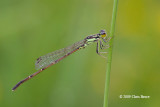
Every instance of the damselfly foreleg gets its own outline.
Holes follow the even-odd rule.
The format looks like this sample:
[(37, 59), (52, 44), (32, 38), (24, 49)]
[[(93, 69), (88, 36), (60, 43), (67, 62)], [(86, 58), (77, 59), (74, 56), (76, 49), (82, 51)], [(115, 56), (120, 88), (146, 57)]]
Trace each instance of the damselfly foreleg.
[(105, 43), (108, 43), (110, 41), (111, 37), (110, 37), (106, 39), (102, 38)]
[(97, 41), (96, 53), (104, 58), (107, 58), (104, 56), (100, 54), (108, 53), (106, 52), (99, 52), (99, 41)]
[(109, 44), (105, 45), (104, 45), (102, 41), (100, 39), (100, 47), (102, 50), (106, 49), (110, 47)]

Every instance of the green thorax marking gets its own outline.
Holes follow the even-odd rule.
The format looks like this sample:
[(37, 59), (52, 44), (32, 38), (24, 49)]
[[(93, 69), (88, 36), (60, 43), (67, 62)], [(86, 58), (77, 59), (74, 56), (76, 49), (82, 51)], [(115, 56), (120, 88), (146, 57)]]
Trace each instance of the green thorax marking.
[(86, 44), (83, 46), (85, 47), (97, 41), (97, 38), (89, 38), (91, 39), (86, 39)]

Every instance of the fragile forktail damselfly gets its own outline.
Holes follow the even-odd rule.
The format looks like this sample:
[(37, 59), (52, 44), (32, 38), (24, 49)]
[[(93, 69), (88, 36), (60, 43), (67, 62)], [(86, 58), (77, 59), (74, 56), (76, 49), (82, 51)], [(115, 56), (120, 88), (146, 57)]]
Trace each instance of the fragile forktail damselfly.
[[(101, 52), (99, 52), (99, 48), (102, 49), (108, 48), (110, 46), (106, 45), (103, 45), (103, 40), (106, 44), (111, 38), (108, 38), (106, 33), (105, 30), (101, 30), (100, 33), (94, 35), (88, 36), (83, 40), (75, 43), (72, 45), (62, 49), (52, 52), (40, 57), (37, 59), (35, 64), (36, 68), (38, 71), (17, 83), (12, 89), (12, 91), (13, 91), (18, 88), (21, 84), (37, 75), (38, 74), (52, 65), (56, 64), (57, 63), (61, 60), (80, 49), (84, 48), (90, 44), (96, 42), (97, 44), (96, 52), (103, 57), (105, 57), (100, 54), (101, 53), (103, 53)], [(102, 52), (104, 53), (106, 53), (106, 52)]]

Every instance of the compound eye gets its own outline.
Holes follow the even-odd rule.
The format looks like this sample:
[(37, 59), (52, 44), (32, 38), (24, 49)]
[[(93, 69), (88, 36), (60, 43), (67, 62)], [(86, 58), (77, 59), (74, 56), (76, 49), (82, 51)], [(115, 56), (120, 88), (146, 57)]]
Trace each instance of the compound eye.
[(101, 37), (103, 38), (107, 36), (105, 30), (101, 30), (100, 33)]

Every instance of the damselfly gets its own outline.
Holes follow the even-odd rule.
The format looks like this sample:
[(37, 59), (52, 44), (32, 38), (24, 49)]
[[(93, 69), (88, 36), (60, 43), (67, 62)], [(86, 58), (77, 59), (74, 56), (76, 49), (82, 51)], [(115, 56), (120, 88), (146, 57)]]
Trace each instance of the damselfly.
[(101, 30), (100, 33), (94, 35), (88, 36), (83, 40), (75, 43), (72, 45), (62, 49), (52, 52), (40, 57), (37, 59), (35, 64), (36, 68), (38, 71), (17, 83), (12, 89), (12, 91), (13, 91), (21, 85), (21, 84), (37, 75), (38, 74), (52, 65), (56, 64), (57, 63), (61, 60), (80, 49), (84, 48), (90, 44), (96, 42), (97, 44), (96, 52), (103, 57), (105, 57), (100, 54), (103, 53), (107, 53), (105, 52), (99, 52), (99, 48), (102, 49), (108, 48), (109, 47), (108, 45), (104, 45), (104, 41), (106, 43), (111, 39), (109, 38), (108, 38), (106, 33), (105, 30)]

